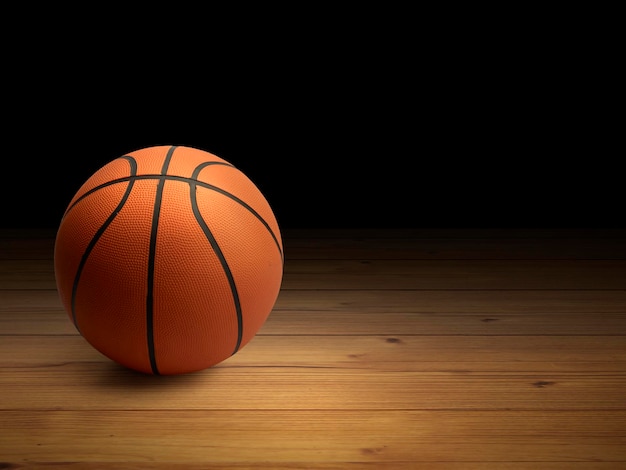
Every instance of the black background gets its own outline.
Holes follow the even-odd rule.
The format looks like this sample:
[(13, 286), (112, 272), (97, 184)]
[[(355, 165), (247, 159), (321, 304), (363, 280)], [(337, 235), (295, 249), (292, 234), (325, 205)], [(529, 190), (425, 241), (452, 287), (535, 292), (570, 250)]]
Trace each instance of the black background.
[(6, 51), (3, 108), (4, 160), (2, 227), (56, 227), (69, 200), (84, 181), (103, 164), (133, 150), (154, 145), (185, 145), (205, 149), (231, 162), (249, 176), (266, 195), (282, 227), (624, 227), (621, 110), (619, 61), (614, 53), (613, 30), (585, 11), (573, 12), (399, 11), (348, 11), (339, 12), (281, 12), (289, 21), (265, 11), (249, 11), (238, 17), (182, 15), (169, 22), (139, 18), (102, 22), (89, 21), (29, 29), (38, 39)]

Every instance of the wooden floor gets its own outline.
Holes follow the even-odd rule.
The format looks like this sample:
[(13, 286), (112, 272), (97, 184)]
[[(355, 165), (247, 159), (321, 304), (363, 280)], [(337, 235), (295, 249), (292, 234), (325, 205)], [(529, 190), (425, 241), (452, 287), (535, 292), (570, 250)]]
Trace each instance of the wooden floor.
[(53, 232), (3, 231), (0, 240), (0, 468), (79, 469), (406, 469), (605, 470), (626, 469), (626, 230), (285, 230), (285, 277), (275, 309), (257, 336), (240, 352), (209, 370), (181, 376), (146, 376), (126, 370), (100, 355), (79, 336), (61, 306), (55, 287), (52, 253)]

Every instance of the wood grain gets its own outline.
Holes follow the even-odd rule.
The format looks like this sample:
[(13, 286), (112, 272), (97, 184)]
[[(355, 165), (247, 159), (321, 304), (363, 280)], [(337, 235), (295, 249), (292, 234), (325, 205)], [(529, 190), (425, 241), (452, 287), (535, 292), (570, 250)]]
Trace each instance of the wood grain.
[(591, 460), (618, 462), (622, 460), (626, 438), (622, 432), (626, 423), (626, 412), (567, 411), (551, 412), (542, 411), (522, 412), (480, 410), (460, 413), (455, 411), (371, 410), (311, 410), (299, 411), (219, 410), (211, 411), (165, 410), (84, 411), (14, 411), (2, 413), (3, 429), (10, 425), (13, 432), (1, 431), (5, 460), (18, 461), (24, 455), (35, 461), (64, 462), (72, 461), (101, 463), (127, 461), (148, 463), (153, 461), (215, 465), (236, 463), (253, 466), (260, 462), (271, 468), (275, 464), (296, 464), (296, 468), (319, 464), (412, 462), (416, 469), (423, 462), (481, 462), (485, 463), (526, 462), (528, 468), (546, 461), (571, 462)]
[(284, 284), (271, 316), (255, 338), (240, 352), (209, 370), (180, 376), (147, 376), (117, 366), (89, 345), (73, 327), (57, 296), (53, 266), (54, 231), (13, 230), (0, 231), (0, 469), (400, 469), (493, 469), (614, 470), (626, 468), (626, 230), (286, 230)]

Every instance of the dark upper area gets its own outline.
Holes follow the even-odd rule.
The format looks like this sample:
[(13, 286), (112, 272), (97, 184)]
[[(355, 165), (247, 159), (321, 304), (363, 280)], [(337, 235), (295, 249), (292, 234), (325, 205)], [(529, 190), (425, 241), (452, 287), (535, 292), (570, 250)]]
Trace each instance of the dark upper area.
[[(192, 60), (182, 50), (144, 43), (142, 50), (95, 49), (88, 54), (51, 35), (25, 56), (17, 50), (5, 59), (3, 116), (2, 227), (56, 227), (68, 202), (85, 179), (107, 162), (137, 148), (166, 144), (195, 146), (219, 155), (244, 171), (267, 197), (283, 227), (624, 227), (621, 127), (617, 124), (617, 63), (602, 40), (560, 20), (558, 15), (529, 16), (516, 24), (483, 20), (481, 28), (458, 15), (454, 26), (444, 15), (432, 29), (390, 13), (384, 27), (347, 27), (347, 22), (325, 20), (322, 27), (286, 26), (282, 35), (263, 34), (235, 49), (213, 48)], [(196, 45), (213, 45), (214, 36), (196, 37)], [(379, 20), (377, 11), (368, 18)]]

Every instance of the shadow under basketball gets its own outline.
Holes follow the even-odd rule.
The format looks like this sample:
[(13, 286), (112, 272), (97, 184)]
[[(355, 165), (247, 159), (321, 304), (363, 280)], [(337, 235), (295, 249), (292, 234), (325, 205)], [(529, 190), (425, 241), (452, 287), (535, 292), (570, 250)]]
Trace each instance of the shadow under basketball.
[(195, 372), (170, 375), (157, 375), (147, 374), (130, 369), (113, 361), (106, 361), (101, 364), (97, 378), (94, 383), (100, 388), (107, 388), (113, 390), (127, 390), (131, 389), (134, 391), (146, 389), (150, 389), (169, 390), (181, 388), (185, 389), (192, 385), (201, 383), (206, 384), (217, 371), (218, 367), (210, 368)]

